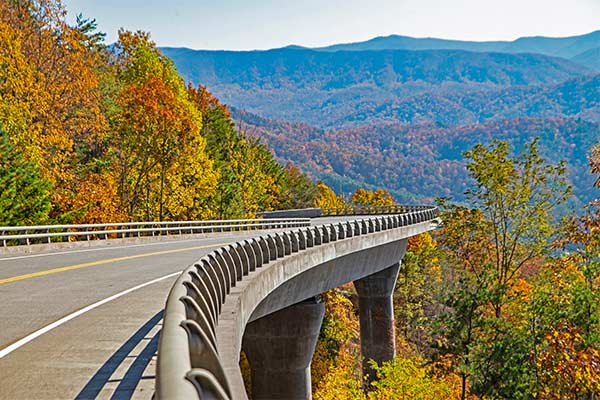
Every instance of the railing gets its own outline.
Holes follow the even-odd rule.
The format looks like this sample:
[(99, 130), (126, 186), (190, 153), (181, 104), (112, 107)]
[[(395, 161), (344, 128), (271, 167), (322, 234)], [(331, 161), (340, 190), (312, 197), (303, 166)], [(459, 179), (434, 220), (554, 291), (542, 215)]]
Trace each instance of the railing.
[(321, 208), (321, 216), (364, 215), (374, 215), (397, 214), (401, 214), (424, 210), (430, 208), (429, 206), (415, 205), (416, 206), (396, 205), (389, 206), (350, 206), (342, 208)]
[(152, 236), (208, 233), (233, 231), (289, 228), (306, 226), (310, 225), (310, 218), (281, 218), (277, 219), (251, 219), (171, 222), (138, 222), (68, 225), (19, 226), (15, 227), (0, 227), (0, 240), (3, 247), (18, 245), (28, 245), (36, 243), (51, 243), (59, 241), (69, 242), (74, 241), (87, 241), (101, 239)]
[[(217, 351), (216, 328), (221, 310), (229, 290), (251, 272), (279, 258), (333, 241), (435, 220), (437, 216), (437, 208), (428, 206), (396, 208), (405, 213), (365, 218), (326, 225), (307, 227), (245, 240), (211, 252), (183, 271), (170, 291), (165, 308), (164, 319), (158, 350), (158, 354), (155, 395), (157, 399), (231, 399), (232, 395), (226, 374)], [(332, 215), (342, 215), (341, 210), (336, 210)]]

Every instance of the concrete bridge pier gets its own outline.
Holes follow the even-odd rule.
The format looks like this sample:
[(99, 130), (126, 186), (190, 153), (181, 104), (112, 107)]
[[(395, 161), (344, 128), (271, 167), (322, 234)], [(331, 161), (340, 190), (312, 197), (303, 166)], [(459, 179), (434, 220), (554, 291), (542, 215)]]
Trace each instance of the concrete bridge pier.
[(311, 298), (253, 321), (246, 326), (242, 346), (248, 358), (251, 367), (252, 395), (252, 400), (273, 400), (277, 399), (304, 400), (311, 399), (311, 378), (310, 365), (318, 337), (326, 306), (316, 298)]
[(399, 262), (387, 268), (376, 273), (354, 281), (354, 285), (357, 291), (359, 298), (360, 335), (363, 364), (364, 387), (367, 392), (371, 389), (371, 382), (376, 379), (375, 371), (371, 369), (369, 363), (371, 359), (380, 364), (385, 361), (391, 361), (395, 355), (395, 335), (394, 322), (393, 293), (400, 266)]

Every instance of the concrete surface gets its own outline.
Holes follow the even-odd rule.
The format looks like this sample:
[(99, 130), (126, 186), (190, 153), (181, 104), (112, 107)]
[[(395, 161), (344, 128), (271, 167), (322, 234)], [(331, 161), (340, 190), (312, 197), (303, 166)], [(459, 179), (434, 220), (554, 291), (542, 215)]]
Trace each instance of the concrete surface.
[(325, 304), (315, 298), (311, 298), (266, 316), (248, 324), (245, 331), (243, 341), (243, 348), (248, 358), (251, 368), (252, 400), (308, 400), (312, 399), (311, 376), (311, 364), (325, 310)]
[[(316, 279), (295, 286), (296, 293), (291, 288), (287, 292), (290, 298), (305, 299), (315, 294), (315, 287), (326, 290), (338, 286), (324, 287), (323, 281), (332, 282), (355, 280), (377, 272), (399, 261), (398, 253), (389, 251), (394, 244), (403, 251), (405, 241), (409, 237), (434, 229), (435, 225), (429, 222), (423, 222), (412, 225), (334, 241), (327, 245), (317, 246), (276, 260), (252, 272), (234, 287), (227, 296), (222, 308), (219, 323), (216, 329), (217, 349), (223, 370), (228, 379), (233, 399), (247, 399), (239, 364), (239, 358), (245, 326), (254, 317), (260, 317), (252, 314), (266, 298), (280, 286), (304, 273), (327, 264), (331, 280), (312, 276)], [(263, 305), (263, 316), (289, 305), (275, 302), (272, 309)], [(354, 270), (363, 271), (363, 275), (354, 276), (360, 273)], [(336, 264), (336, 260), (340, 260), (340, 264)]]
[[(150, 398), (154, 388), (153, 369), (162, 309), (174, 278), (169, 278), (126, 294), (85, 313), (41, 335), (6, 355), (1, 354), (8, 346), (87, 306), (163, 276), (180, 271), (214, 249), (235, 241), (260, 235), (266, 231), (250, 231), (208, 235), (132, 244), (113, 241), (87, 249), (35, 249), (33, 254), (0, 256), (0, 399), (127, 398), (131, 397)], [(391, 246), (409, 236), (431, 229), (429, 222), (412, 226), (334, 242), (329, 245), (284, 257), (249, 275), (233, 289), (222, 309), (217, 336), (224, 339), (218, 345), (222, 359), (228, 360), (227, 368), (236, 370), (244, 327), (248, 321), (283, 308), (345, 282), (360, 278), (367, 273), (359, 265), (369, 265), (370, 273), (388, 266), (399, 259)], [(312, 224), (336, 223), (358, 217), (316, 218)], [(290, 297), (285, 300), (275, 289), (287, 283)], [(308, 290), (302, 279), (313, 279), (314, 288)], [(239, 391), (240, 376), (236, 376), (233, 383)], [(323, 274), (318, 284), (314, 281), (318, 272)], [(272, 292), (273, 298), (258, 306)], [(315, 267), (312, 276), (308, 270)]]
[(353, 282), (358, 295), (359, 305), (360, 336), (364, 386), (366, 391), (371, 391), (371, 384), (376, 378), (376, 371), (371, 368), (370, 360), (375, 361), (379, 365), (394, 358), (396, 353), (393, 299), (393, 293), (400, 267), (399, 262), (387, 268)]
[[(154, 389), (153, 357), (157, 345), (160, 316), (168, 293), (174, 281), (173, 277), (133, 292), (88, 312), (42, 335), (0, 359), (0, 399), (13, 400), (92, 398), (127, 398), (132, 397), (150, 398)], [(68, 250), (57, 249), (25, 255), (2, 255), (0, 262), (0, 352), (13, 343), (86, 306), (162, 276), (180, 271), (210, 251), (237, 240), (258, 235), (263, 231), (219, 233), (180, 240), (156, 241), (133, 244), (110, 244), (93, 248)], [(13, 281), (17, 276), (23, 279)]]

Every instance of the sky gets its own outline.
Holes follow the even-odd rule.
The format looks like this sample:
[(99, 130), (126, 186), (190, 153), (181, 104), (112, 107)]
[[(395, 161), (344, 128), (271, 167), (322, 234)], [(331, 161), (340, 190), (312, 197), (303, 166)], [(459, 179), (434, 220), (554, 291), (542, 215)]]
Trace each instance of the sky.
[(374, 37), (395, 34), (417, 37), (433, 37), (464, 40), (512, 40), (524, 36), (544, 36), (561, 37), (582, 34), (600, 29), (600, 0), (251, 0), (63, 0), (72, 21), (77, 13), (96, 19), (101, 30), (107, 33), (107, 43), (115, 42), (118, 28), (149, 31), (153, 40), (160, 46), (236, 50), (269, 49), (293, 44), (314, 47), (367, 40)]

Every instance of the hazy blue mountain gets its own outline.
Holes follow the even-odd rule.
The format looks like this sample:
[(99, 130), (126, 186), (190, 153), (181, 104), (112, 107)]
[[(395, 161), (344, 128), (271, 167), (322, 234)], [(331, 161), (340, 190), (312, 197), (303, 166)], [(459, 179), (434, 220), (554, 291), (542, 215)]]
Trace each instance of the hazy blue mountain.
[(590, 49), (571, 58), (570, 60), (580, 64), (600, 71), (600, 46), (595, 48)]
[(462, 153), (477, 143), (486, 143), (495, 138), (508, 140), (515, 149), (539, 136), (541, 152), (552, 161), (567, 160), (569, 178), (575, 189), (574, 206), (580, 206), (600, 194), (590, 189), (594, 178), (588, 173), (587, 152), (600, 138), (600, 75), (597, 68), (600, 31), (572, 38), (525, 38), (512, 42), (465, 42), (399, 37), (377, 38), (367, 42), (320, 49), (308, 49), (296, 46), (265, 51), (200, 51), (172, 48), (162, 49), (188, 81), (207, 86), (219, 99), (233, 107), (233, 114), (242, 130), (263, 140), (282, 162), (291, 161), (314, 177), (323, 180), (337, 191), (350, 192), (359, 187), (373, 188), (384, 187), (392, 192), (398, 201), (412, 202), (432, 199), (436, 196), (451, 196), (461, 201), (468, 181)]
[[(485, 97), (485, 93), (510, 88), (521, 88), (557, 84), (568, 79), (588, 75), (592, 70), (564, 59), (534, 54), (481, 53), (458, 50), (439, 50), (417, 51), (399, 50), (323, 52), (306, 49), (290, 48), (262, 51), (199, 51), (177, 48), (162, 48), (163, 52), (172, 59), (184, 77), (195, 84), (203, 84), (225, 103), (275, 119), (303, 122), (322, 127), (335, 127), (390, 122), (387, 118), (412, 123), (422, 123), (432, 119), (427, 114), (439, 109), (439, 120), (454, 123), (451, 117), (446, 121), (446, 108), (459, 115), (462, 111), (450, 97)], [(397, 113), (385, 115), (389, 109), (402, 109), (412, 103), (409, 114)]]
[[(600, 30), (586, 34), (561, 38), (555, 38), (539, 36), (533, 37), (524, 37), (511, 41), (487, 41), (481, 42), (439, 39), (435, 38), (417, 38), (395, 35), (374, 38), (363, 42), (340, 44), (319, 48), (322, 51), (354, 51), (394, 49), (415, 50), (451, 49), (484, 52), (525, 53), (535, 53), (571, 59), (587, 51), (600, 47)], [(586, 65), (598, 68), (598, 64)]]

